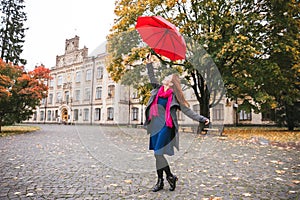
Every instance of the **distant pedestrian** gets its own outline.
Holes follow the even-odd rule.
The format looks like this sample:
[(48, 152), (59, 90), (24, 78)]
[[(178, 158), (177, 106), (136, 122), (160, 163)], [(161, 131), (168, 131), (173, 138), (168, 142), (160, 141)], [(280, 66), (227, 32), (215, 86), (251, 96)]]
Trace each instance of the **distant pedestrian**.
[(151, 91), (151, 95), (146, 108), (146, 117), (145, 126), (147, 127), (147, 131), (150, 135), (150, 140), (149, 149), (154, 150), (154, 154), (156, 161), (156, 168), (158, 179), (156, 184), (151, 191), (156, 192), (164, 188), (163, 172), (166, 172), (166, 178), (170, 186), (169, 190), (174, 191), (176, 187), (177, 177), (171, 173), (171, 170), (167, 160), (164, 155), (168, 155), (170, 156), (174, 155), (174, 146), (179, 151), (179, 140), (178, 129), (177, 110), (181, 110), (186, 115), (192, 119), (209, 125), (209, 119), (191, 110), (188, 103), (184, 97), (181, 86), (179, 77), (176, 73), (165, 77), (161, 84), (159, 84), (155, 77), (152, 63), (150, 57), (152, 55), (148, 55), (146, 65), (150, 81), (154, 89)]

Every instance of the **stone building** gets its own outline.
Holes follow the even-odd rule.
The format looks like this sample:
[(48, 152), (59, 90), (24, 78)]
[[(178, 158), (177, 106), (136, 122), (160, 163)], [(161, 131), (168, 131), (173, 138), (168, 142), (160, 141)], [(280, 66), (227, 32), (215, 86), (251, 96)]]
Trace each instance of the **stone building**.
[[(106, 70), (105, 59), (107, 55), (105, 42), (97, 47), (92, 53), (88, 54), (88, 47), (79, 48), (79, 36), (65, 40), (65, 53), (56, 57), (56, 65), (51, 70), (51, 76), (54, 78), (47, 83), (49, 87), (48, 98), (44, 99), (32, 117), (28, 122), (39, 123), (53, 123), (76, 124), (97, 124), (110, 125), (114, 124), (123, 125), (138, 125), (144, 123), (144, 110), (145, 106), (141, 104), (136, 91), (132, 88), (120, 84), (113, 81)], [(247, 113), (243, 111), (237, 112), (238, 102), (233, 102), (224, 98), (219, 104), (211, 109), (211, 114), (210, 118), (213, 123), (229, 125), (242, 124), (273, 124), (270, 115), (263, 113), (264, 114)], [(185, 90), (185, 96), (194, 111), (199, 112), (199, 105), (192, 90)], [(195, 123), (179, 112), (178, 116), (180, 124), (191, 124)]]

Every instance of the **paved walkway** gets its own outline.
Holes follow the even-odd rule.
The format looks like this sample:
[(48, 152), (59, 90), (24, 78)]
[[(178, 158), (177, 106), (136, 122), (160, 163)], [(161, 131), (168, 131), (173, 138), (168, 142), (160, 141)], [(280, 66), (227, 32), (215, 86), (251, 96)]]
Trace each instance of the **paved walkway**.
[(220, 199), (224, 200), (231, 199), (300, 199), (300, 170), (299, 151), (280, 149), (276, 147), (241, 144), (210, 136), (203, 137), (188, 133), (182, 133), (180, 137), (181, 150), (173, 157), (167, 157), (171, 164), (171, 169), (179, 177), (178, 186), (174, 192), (168, 191), (168, 185), (165, 180), (165, 189), (156, 193), (151, 192), (151, 189), (156, 182), (156, 174), (154, 168), (154, 159), (151, 151), (148, 151), (148, 136), (143, 129), (134, 129), (118, 127), (47, 125), (41, 125), (41, 130), (36, 132), (0, 138), (0, 199), (151, 199)]

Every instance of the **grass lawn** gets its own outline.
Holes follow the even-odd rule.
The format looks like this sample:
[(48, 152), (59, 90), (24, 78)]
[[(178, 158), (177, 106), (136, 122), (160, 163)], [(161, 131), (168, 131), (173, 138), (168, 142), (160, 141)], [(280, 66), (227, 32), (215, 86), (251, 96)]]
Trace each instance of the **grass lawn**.
[(31, 132), (35, 131), (40, 130), (40, 128), (35, 126), (18, 125), (14, 125), (10, 126), (2, 126), (1, 129), (2, 132), (0, 133), (0, 137), (9, 136), (9, 135), (22, 134), (27, 132)]
[(253, 137), (259, 137), (264, 138), (270, 141), (279, 142), (300, 142), (300, 132), (299, 128), (294, 131), (289, 131), (285, 128), (271, 127), (225, 127), (224, 132), (223, 134), (229, 138), (227, 139), (240, 140), (247, 140), (252, 138)]

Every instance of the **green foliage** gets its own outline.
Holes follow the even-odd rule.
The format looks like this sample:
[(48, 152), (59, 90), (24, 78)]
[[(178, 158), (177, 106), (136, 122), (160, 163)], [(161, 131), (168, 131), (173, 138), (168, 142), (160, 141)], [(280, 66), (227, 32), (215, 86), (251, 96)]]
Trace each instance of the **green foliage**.
[(25, 36), (25, 32), (28, 28), (24, 28), (24, 23), (27, 20), (26, 13), (23, 11), (25, 7), (24, 4), (24, 0), (0, 0), (1, 21), (0, 30), (1, 35), (0, 40), (0, 49), (1, 57), (4, 61), (8, 62), (12, 62), (15, 64), (26, 64), (26, 60), (20, 57), (22, 53), (23, 49), (23, 45)]
[(292, 130), (296, 124), (300, 122), (299, 118), (295, 117), (295, 110), (299, 110), (300, 90), (299, 84), (300, 76), (300, 20), (299, 22), (300, 14), (300, 6), (299, 1), (291, 0), (292, 1), (273, 0), (271, 1), (267, 1), (267, 13), (265, 14), (265, 18), (268, 23), (266, 24), (265, 29), (267, 37), (264, 44), (265, 46), (265, 54), (269, 55), (268, 62), (275, 69), (273, 75), (273, 80), (269, 79), (270, 84), (266, 85), (270, 95), (274, 96), (277, 102), (277, 106), (284, 114), (277, 116), (280, 123), (286, 123), (290, 130)]
[[(186, 0), (139, 0), (135, 1), (125, 0), (117, 0), (115, 12), (117, 16), (109, 39), (125, 31), (133, 31), (137, 17), (141, 15), (160, 15), (176, 25), (188, 42), (188, 56), (185, 62), (179, 64), (187, 74), (185, 78), (187, 83), (192, 87), (199, 102), (204, 108), (218, 103), (219, 99), (214, 97), (223, 90), (213, 93), (214, 89), (218, 89), (218, 78), (213, 77), (219, 74), (205, 66), (214, 66), (206, 63), (213, 61), (225, 84), (227, 97), (238, 100), (242, 103), (240, 109), (249, 111), (261, 112), (264, 108), (271, 109), (284, 107), (287, 119), (286, 105), (293, 106), (300, 98), (300, 75), (299, 53), (300, 29), (299, 15), (300, 11), (299, 1), (293, 0), (250, 1), (238, 0), (234, 1), (222, 0), (218, 1), (212, 0), (205, 1), (199, 0), (190, 1)], [(124, 62), (124, 58), (133, 63), (144, 58), (149, 51), (137, 37), (126, 52), (118, 57), (114, 55), (108, 72), (121, 78), (124, 73), (114, 73), (120, 69), (124, 72), (128, 63)], [(167, 66), (172, 67), (175, 63), (167, 63)], [(206, 58), (206, 52), (210, 56), (212, 60)], [(206, 101), (209, 96), (213, 101)], [(202, 44), (202, 49), (197, 46)], [(196, 51), (200, 55), (195, 55)]]

